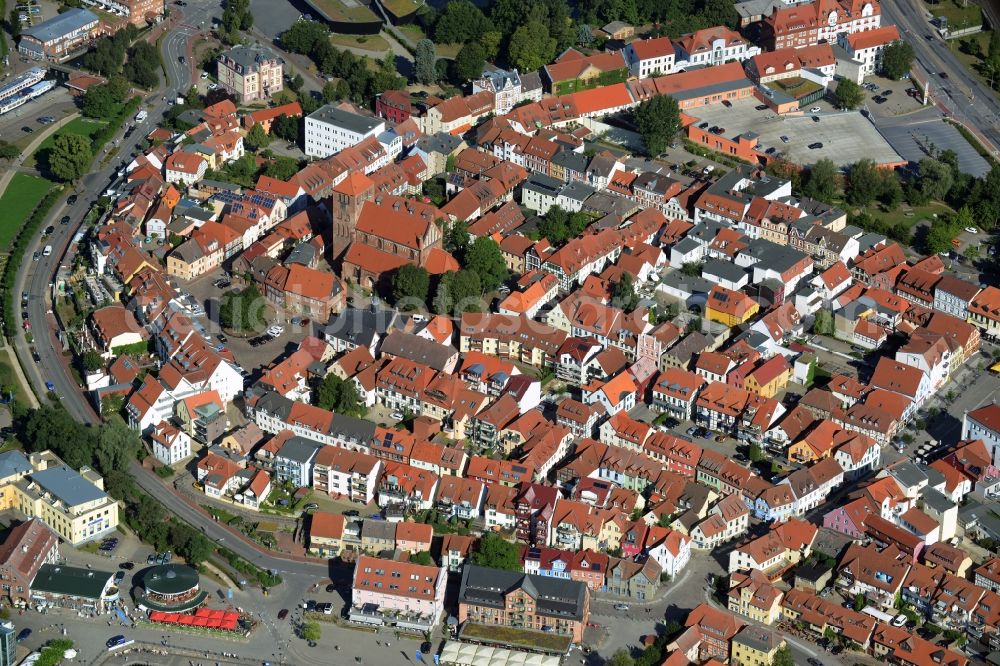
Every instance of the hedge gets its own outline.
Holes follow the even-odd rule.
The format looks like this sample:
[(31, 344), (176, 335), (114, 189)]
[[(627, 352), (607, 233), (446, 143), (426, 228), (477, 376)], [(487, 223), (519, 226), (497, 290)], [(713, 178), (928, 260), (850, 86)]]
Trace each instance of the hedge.
[(125, 119), (135, 114), (141, 104), (142, 100), (140, 96), (135, 96), (122, 106), (118, 114), (94, 134), (92, 138), (92, 153), (96, 156), (100, 150), (114, 134), (119, 128)]
[(0, 295), (3, 299), (4, 323), (3, 321), (4, 335), (9, 338), (16, 336), (17, 330), (16, 310), (14, 300), (16, 296), (12, 291), (17, 273), (25, 256), (30, 253), (29, 245), (34, 239), (36, 233), (48, 215), (49, 211), (62, 195), (62, 186), (54, 184), (52, 188), (39, 203), (28, 218), (15, 239), (9, 251), (9, 255), (0, 282)]
[(282, 583), (282, 579), (279, 575), (270, 573), (251, 563), (227, 548), (219, 548), (217, 552), (235, 569), (239, 572), (257, 579), (261, 586), (269, 588), (274, 587)]

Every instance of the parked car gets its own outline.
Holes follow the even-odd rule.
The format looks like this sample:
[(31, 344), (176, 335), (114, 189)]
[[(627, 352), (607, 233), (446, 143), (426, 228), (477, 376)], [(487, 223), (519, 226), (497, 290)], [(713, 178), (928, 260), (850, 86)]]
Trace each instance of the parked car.
[(18, 633), (16, 637), (16, 641), (19, 642), (26, 640), (32, 634), (32, 630), (29, 628), (25, 628)]
[(119, 568), (121, 569), (128, 570), (132, 570), (135, 566), (133, 562), (127, 561), (119, 564)]
[(732, 107), (732, 103), (728, 100), (723, 99), (722, 102), (723, 106), (730, 108)]
[(76, 204), (78, 200), (78, 195), (74, 194), (70, 195), (67, 199), (67, 205), (71, 206)]
[(70, 215), (66, 215), (61, 218), (61, 225), (68, 225), (71, 221)]
[(949, 79), (949, 76), (947, 72), (941, 71), (943, 72), (939, 72), (939, 77), (946, 80)]
[(703, 122), (698, 125), (699, 129), (705, 129), (709, 127), (709, 123), (707, 122)]
[(108, 639), (106, 642), (106, 647), (110, 649), (119, 646), (123, 645), (128, 641), (124, 635), (118, 635)]
[(965, 227), (965, 231), (971, 234), (977, 234), (979, 230), (975, 227), (969, 226), (971, 227)]
[(820, 122), (820, 118), (817, 116), (811, 116), (812, 121), (816, 123), (818, 123)]
[(331, 584), (326, 585), (325, 590), (328, 593), (334, 593), (336, 590), (336, 585), (335, 585), (331, 583)]
[(790, 140), (788, 136), (783, 135), (779, 137), (783, 143), (788, 143)]
[(687, 435), (693, 437), (697, 436), (700, 430), (700, 428), (696, 427), (692, 426), (694, 427), (690, 427), (685, 431)]
[(349, 510), (343, 512), (343, 515), (347, 517), (359, 517), (361, 513), (357, 510)]
[(319, 508), (319, 507), (318, 503), (312, 502), (307, 504), (303, 507), (303, 510), (314, 510)]
[(283, 620), (288, 616), (289, 612), (288, 608), (284, 608), (278, 611), (277, 618), (279, 620)]
[(404, 416), (404, 414), (400, 412), (396, 411), (396, 412), (391, 413), (390, 417), (395, 421), (399, 421), (403, 420)]
[(810, 113), (817, 113), (821, 111), (821, 108), (817, 106), (815, 106), (810, 109)]
[(755, 105), (755, 110), (762, 111), (767, 110), (769, 107), (765, 104), (761, 104), (756, 106)]
[(114, 578), (114, 583), (118, 586), (122, 582), (125, 576), (125, 572), (122, 570), (120, 570), (115, 573)]
[(614, 605), (614, 609), (617, 610), (622, 611), (626, 611), (630, 609), (629, 605), (624, 603), (618, 603)]
[(21, 131), (25, 133), (33, 133), (34, 129), (29, 126), (22, 126)]
[(808, 147), (811, 150), (823, 149), (823, 143), (821, 142), (814, 142), (816, 143), (809, 144)]

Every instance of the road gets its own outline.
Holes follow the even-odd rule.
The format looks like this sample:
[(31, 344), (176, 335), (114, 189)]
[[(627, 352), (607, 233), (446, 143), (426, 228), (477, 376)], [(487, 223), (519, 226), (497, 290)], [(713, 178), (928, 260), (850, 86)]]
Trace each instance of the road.
[[(987, 146), (996, 155), (1000, 146), (1000, 103), (993, 95), (954, 55), (925, 18), (924, 11), (919, 0), (896, 0), (881, 4), (883, 25), (895, 24), (914, 50), (917, 62), (926, 74), (931, 86), (931, 93), (949, 113), (972, 129), (977, 131), (993, 146)], [(944, 79), (939, 76), (939, 72), (947, 72), (949, 79)], [(993, 8), (986, 11), (992, 17)], [(936, 94), (935, 89), (944, 94)]]

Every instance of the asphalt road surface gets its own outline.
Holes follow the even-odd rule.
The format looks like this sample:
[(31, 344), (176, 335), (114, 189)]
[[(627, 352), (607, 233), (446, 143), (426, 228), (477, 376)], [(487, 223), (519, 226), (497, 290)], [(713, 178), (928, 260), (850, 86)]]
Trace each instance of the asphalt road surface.
[[(993, 150), (1000, 150), (1000, 104), (990, 91), (956, 58), (926, 19), (918, 0), (894, 0), (881, 4), (883, 25), (896, 24), (903, 36), (913, 47), (917, 62), (926, 71), (931, 87), (931, 95), (944, 105), (950, 113), (970, 126), (979, 130), (993, 145)], [(941, 72), (947, 73), (948, 79), (940, 77)]]

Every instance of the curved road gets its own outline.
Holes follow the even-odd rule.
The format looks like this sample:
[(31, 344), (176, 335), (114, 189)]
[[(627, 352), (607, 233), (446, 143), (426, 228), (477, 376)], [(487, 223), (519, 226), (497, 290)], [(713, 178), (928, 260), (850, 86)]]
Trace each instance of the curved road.
[[(951, 114), (988, 141), (993, 146), (986, 146), (996, 155), (1000, 145), (1000, 102), (986, 86), (960, 62), (926, 19), (920, 0), (892, 0), (881, 5), (884, 25), (896, 24), (903, 37), (913, 47), (917, 62), (926, 74), (931, 86), (931, 93)], [(987, 0), (987, 13), (992, 19), (994, 12)], [(947, 72), (948, 78), (942, 79), (939, 72)]]
[[(97, 424), (99, 418), (68, 369), (69, 357), (63, 355), (57, 323), (51, 312), (55, 273), (61, 265), (73, 259), (65, 255), (74, 235), (81, 227), (82, 219), (92, 204), (113, 180), (121, 159), (126, 159), (137, 149), (144, 137), (169, 106), (162, 98), (171, 99), (191, 85), (194, 64), (181, 65), (178, 58), (186, 53), (187, 40), (214, 16), (221, 16), (221, 5), (211, 0), (190, 0), (186, 14), (162, 42), (163, 56), (169, 79), (167, 88), (147, 98), (146, 107), (149, 117), (126, 142), (122, 140), (123, 131), (119, 131), (109, 145), (116, 148), (109, 167), (100, 167), (100, 155), (95, 161), (96, 170), (85, 177), (75, 190), (80, 198), (75, 206), (67, 207), (64, 198), (55, 206), (42, 227), (52, 223), (56, 228), (52, 236), (38, 243), (53, 245), (52, 256), (23, 262), (15, 281), (14, 297), (27, 290), (29, 299), (26, 308), (35, 342), (28, 344), (22, 328), (15, 341), (15, 348), (20, 362), (37, 395), (45, 401), (46, 382), (51, 382), (63, 406), (81, 423)], [(139, 486), (162, 503), (174, 514), (201, 529), (206, 535), (262, 568), (320, 578), (329, 575), (328, 567), (321, 563), (291, 561), (260, 552), (256, 547), (194, 508), (164, 485), (153, 474), (134, 462), (131, 472)], [(65, 214), (70, 216), (71, 224), (61, 225), (57, 220)], [(31, 355), (33, 348), (41, 359), (36, 364)]]

